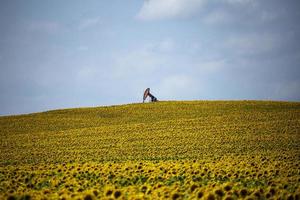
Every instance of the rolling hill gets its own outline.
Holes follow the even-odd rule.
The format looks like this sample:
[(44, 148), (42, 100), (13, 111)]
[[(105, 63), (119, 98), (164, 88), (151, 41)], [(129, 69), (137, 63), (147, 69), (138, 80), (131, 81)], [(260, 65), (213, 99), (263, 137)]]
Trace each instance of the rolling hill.
[(187, 199), (204, 198), (208, 199), (267, 198), (300, 199), (300, 102), (244, 101), (171, 101), (163, 102), (102, 107), (56, 110), (32, 114), (0, 117), (1, 151), (0, 158), (0, 198), (37, 198), (46, 197), (51, 199), (62, 198), (74, 198), (93, 199), (97, 198), (136, 199)]

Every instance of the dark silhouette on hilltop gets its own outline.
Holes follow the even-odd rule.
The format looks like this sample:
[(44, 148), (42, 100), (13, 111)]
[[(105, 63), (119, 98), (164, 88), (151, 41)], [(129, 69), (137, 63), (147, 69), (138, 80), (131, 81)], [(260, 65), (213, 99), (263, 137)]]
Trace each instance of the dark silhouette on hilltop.
[(151, 102), (155, 102), (158, 101), (157, 98), (150, 93), (150, 88), (147, 88), (144, 93), (143, 100), (143, 104), (144, 102), (148, 96), (151, 98)]

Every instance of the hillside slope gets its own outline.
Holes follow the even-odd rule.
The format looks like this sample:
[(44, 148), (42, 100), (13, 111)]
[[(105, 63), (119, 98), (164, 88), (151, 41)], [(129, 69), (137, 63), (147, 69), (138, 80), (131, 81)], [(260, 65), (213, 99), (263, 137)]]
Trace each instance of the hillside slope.
[(300, 199), (300, 103), (260, 101), (184, 101), (172, 102), (163, 102), (102, 107), (58, 110), (25, 115), (0, 117), (0, 199), (26, 199), (30, 198), (71, 199), (77, 198), (90, 199), (179, 199), (243, 199), (247, 197), (254, 199)]
[(299, 155), (300, 131), (300, 103), (245, 101), (191, 101), (187, 102), (160, 102), (152, 104), (139, 104), (105, 107), (58, 110), (41, 113), (0, 118), (1, 144), (1, 152), (0, 164), (52, 162), (90, 161), (144, 159), (202, 158), (204, 156), (220, 156), (228, 154), (283, 153), (287, 151)]

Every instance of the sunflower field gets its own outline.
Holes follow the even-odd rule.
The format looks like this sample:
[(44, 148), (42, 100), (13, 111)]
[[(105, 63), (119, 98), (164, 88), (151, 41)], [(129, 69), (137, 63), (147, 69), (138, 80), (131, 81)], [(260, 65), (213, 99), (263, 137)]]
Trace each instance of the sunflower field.
[(206, 199), (210, 200), (227, 199), (277, 199), (300, 200), (300, 102), (245, 101), (162, 101), (162, 102), (101, 107), (58, 110), (22, 115), (0, 117), (0, 199), (80, 199), (84, 200), (99, 199)]

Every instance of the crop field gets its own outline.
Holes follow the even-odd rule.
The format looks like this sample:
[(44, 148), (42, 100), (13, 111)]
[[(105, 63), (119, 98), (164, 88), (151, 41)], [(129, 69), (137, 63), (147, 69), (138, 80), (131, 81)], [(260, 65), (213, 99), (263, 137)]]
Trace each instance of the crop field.
[(0, 117), (0, 199), (80, 199), (84, 200), (99, 199), (205, 199), (212, 200), (227, 199), (277, 199), (300, 200), (300, 102), (245, 101), (170, 101), (163, 102), (102, 107), (57, 110), (32, 114)]

